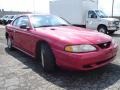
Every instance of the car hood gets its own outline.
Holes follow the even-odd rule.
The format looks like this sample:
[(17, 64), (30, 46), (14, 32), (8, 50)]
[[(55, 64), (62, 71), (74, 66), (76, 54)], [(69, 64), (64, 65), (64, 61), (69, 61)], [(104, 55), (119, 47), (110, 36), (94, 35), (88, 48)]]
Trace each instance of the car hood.
[(89, 30), (82, 28), (71, 26), (59, 26), (61, 27), (56, 27), (42, 28), (43, 29), (39, 28), (35, 30), (38, 32), (41, 32), (45, 34), (47, 34), (47, 36), (50, 36), (58, 39), (59, 40), (65, 41), (70, 43), (79, 44), (84, 44), (82, 43), (87, 44), (91, 44), (89, 43), (94, 44), (96, 44), (106, 42), (111, 41), (112, 38), (110, 36), (97, 32), (98, 31)]
[(103, 18), (104, 20), (111, 21), (119, 21), (119, 19), (113, 18)]

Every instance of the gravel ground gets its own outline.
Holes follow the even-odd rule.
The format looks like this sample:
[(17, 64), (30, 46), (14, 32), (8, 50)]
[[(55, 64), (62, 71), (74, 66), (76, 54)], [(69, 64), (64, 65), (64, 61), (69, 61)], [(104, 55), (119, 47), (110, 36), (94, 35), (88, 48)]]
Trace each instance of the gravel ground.
[[(45, 73), (41, 68), (41, 66), (37, 63), (32, 58), (17, 50), (12, 51), (12, 52), (7, 49), (5, 37), (4, 35), (5, 31), (3, 26), (0, 26), (0, 90), (65, 90), (104, 90), (120, 90), (120, 59), (119, 61), (120, 55), (120, 49), (118, 52), (116, 59), (110, 64), (106, 66), (95, 70), (85, 72), (79, 71), (81, 72), (74, 72), (59, 70), (59, 71), (52, 74)], [(120, 30), (113, 35), (112, 36), (119, 45), (120, 45)]]

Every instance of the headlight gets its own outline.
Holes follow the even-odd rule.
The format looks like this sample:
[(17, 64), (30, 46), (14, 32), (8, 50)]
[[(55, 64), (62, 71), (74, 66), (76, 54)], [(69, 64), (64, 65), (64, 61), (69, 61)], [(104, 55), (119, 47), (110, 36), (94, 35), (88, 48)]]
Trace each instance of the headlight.
[(70, 52), (78, 53), (83, 52), (87, 52), (96, 51), (97, 50), (96, 47), (95, 47), (91, 45), (70, 45), (72, 46), (67, 46), (65, 47), (65, 51)]

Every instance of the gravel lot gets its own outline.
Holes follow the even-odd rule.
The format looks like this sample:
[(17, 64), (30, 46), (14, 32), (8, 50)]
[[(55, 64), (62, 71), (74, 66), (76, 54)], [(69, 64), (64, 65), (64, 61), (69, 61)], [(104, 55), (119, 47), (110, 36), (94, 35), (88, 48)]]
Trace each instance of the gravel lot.
[[(12, 52), (7, 49), (6, 42), (4, 34), (5, 33), (4, 26), (0, 26), (0, 90), (65, 90), (104, 90), (120, 90), (120, 59), (119, 61), (120, 55), (120, 49), (118, 52), (116, 59), (110, 64), (106, 66), (99, 69), (87, 72), (81, 72), (83, 71), (78, 72), (74, 72), (59, 70), (59, 71), (52, 74), (45, 73), (41, 68), (41, 66), (32, 59), (32, 58), (17, 50), (12, 51)], [(113, 35), (112, 36), (119, 45), (120, 45), (120, 30)]]

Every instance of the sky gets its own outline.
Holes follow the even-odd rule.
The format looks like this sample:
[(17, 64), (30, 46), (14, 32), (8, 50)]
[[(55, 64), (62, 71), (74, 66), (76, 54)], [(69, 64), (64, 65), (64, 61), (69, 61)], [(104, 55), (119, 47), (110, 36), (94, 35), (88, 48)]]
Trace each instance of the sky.
[[(3, 9), (7, 10), (10, 11), (8, 10), (15, 11), (24, 11), (39, 12), (48, 13), (49, 11), (49, 0), (0, 0), (0, 8)], [(112, 7), (112, 0), (99, 0), (99, 6), (98, 4), (99, 8), (100, 9), (101, 9), (109, 15), (111, 15)], [(116, 16), (120, 16), (120, 0), (113, 0), (115, 1), (114, 6), (114, 15)]]
[[(98, 4), (99, 8), (100, 9), (101, 9), (109, 15), (112, 15), (112, 4), (113, 0), (99, 0), (99, 6)], [(114, 16), (120, 16), (120, 0), (114, 0)]]
[(45, 13), (49, 11), (49, 1), (47, 0), (0, 0), (0, 8), (8, 11), (10, 10), (13, 11), (24, 11), (39, 12), (45, 12)]

